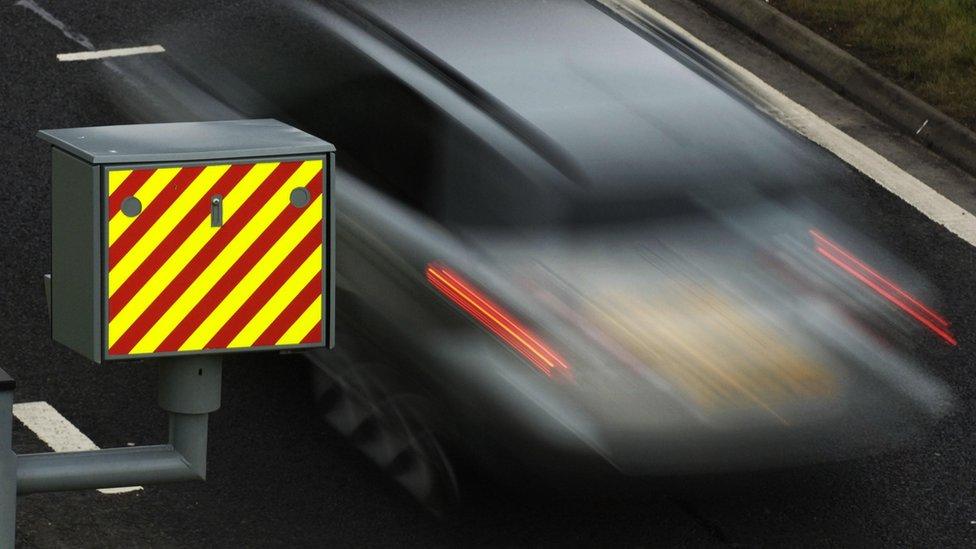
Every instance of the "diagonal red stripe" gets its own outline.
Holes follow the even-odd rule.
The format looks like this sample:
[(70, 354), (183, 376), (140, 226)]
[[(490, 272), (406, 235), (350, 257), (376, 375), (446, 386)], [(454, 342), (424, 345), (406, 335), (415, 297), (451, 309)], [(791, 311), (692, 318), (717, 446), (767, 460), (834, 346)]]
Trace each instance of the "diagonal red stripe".
[(280, 163), (271, 174), (239, 208), (226, 224), (217, 229), (213, 236), (194, 257), (181, 270), (174, 279), (151, 303), (110, 349), (110, 354), (116, 355), (127, 354), (160, 318), (212, 262), (227, 245), (298, 168), (302, 161)]
[(132, 171), (123, 181), (109, 197), (108, 204), (108, 216), (110, 220), (120, 211), (121, 205), (124, 199), (135, 194), (155, 171), (155, 169), (138, 169)]
[[(295, 256), (295, 251), (271, 273), (224, 324), (204, 347), (208, 349), (219, 348), (226, 348), (247, 324), (260, 310), (274, 294), (288, 279), (308, 256), (321, 244), (321, 222), (305, 238), (300, 246), (304, 246), (314, 242), (315, 246), (306, 253), (299, 254), (300, 258)], [(321, 193), (321, 177), (309, 184), (308, 188), (313, 200)]]
[(304, 344), (313, 343), (318, 343), (322, 341), (322, 324), (320, 320), (309, 332), (300, 342)]
[(322, 285), (321, 276), (321, 270), (319, 269), (306, 285), (259, 337), (255, 341), (253, 346), (273, 346), (297, 320), (306, 309), (313, 303), (315, 299), (321, 296)]
[[(156, 352), (177, 351), (180, 347), (210, 314), (266, 254), (284, 233), (291, 227), (303, 210), (296, 208), (286, 208), (270, 227), (263, 233), (219, 280), (209, 292), (193, 308), (156, 350)], [(270, 279), (279, 269), (291, 273), (322, 243), (321, 222), (318, 222), (298, 244), (269, 275)]]
[(128, 228), (109, 246), (109, 269), (113, 268), (172, 205), (203, 170), (204, 166), (194, 166), (192, 167), (183, 167), (148, 206), (139, 214)]
[[(210, 205), (208, 201), (202, 201), (190, 210), (147, 258), (143, 261), (117, 289), (109, 299), (109, 319), (113, 318), (128, 303), (150, 278), (210, 214)], [(205, 196), (209, 197), (215, 194), (220, 194), (226, 198), (254, 165), (250, 164), (238, 164), (232, 166), (208, 191)], [(110, 247), (109, 257), (110, 264), (112, 264), (112, 251)]]

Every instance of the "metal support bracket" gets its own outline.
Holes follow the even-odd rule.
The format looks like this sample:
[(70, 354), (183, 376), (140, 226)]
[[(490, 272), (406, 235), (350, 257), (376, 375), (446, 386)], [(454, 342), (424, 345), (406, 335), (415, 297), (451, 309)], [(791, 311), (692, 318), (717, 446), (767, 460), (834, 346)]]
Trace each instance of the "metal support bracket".
[(169, 442), (163, 445), (104, 449), (91, 451), (16, 455), (12, 449), (12, 417), (13, 381), (0, 369), (0, 547), (14, 547), (16, 503), (17, 495), (39, 492), (94, 489), (196, 480), (206, 480), (206, 469), (209, 414), (220, 408), (221, 358), (215, 355), (199, 355), (164, 360), (159, 367), (159, 404), (169, 415)]
[(17, 458), (12, 449), (12, 412), (14, 381), (0, 368), (0, 547), (14, 547), (14, 541), (16, 517), (17, 479)]

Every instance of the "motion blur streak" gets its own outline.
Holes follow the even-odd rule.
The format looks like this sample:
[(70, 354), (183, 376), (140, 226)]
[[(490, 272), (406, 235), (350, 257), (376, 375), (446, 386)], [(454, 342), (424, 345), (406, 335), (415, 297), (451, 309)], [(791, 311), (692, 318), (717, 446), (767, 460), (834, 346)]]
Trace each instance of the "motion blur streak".
[[(114, 96), (139, 120), (281, 118), (337, 144), (344, 158), (337, 168), (336, 223), (343, 257), (336, 264), (336, 292), (343, 297), (335, 325), (342, 327), (341, 353), (310, 351), (316, 400), (346, 386), (353, 400), (398, 412), (403, 440), (415, 441), (417, 461), (395, 477), (428, 506), (446, 506), (455, 481), (441, 441), (496, 478), (538, 478), (562, 487), (599, 487), (608, 467), (625, 475), (708, 474), (844, 460), (916, 439), (953, 408), (953, 393), (921, 361), (943, 340), (918, 331), (950, 330), (939, 316), (822, 235), (844, 243), (926, 303), (934, 304), (935, 288), (874, 235), (892, 236), (883, 217), (862, 208), (861, 176), (827, 151), (776, 123), (742, 96), (738, 79), (728, 79), (669, 32), (629, 28), (591, 0), (529, 2), (522, 0), (296, 0), (220, 7), (210, 16), (181, 19), (139, 40), (166, 45), (167, 55), (127, 57), (112, 61), (142, 88), (112, 76)], [(354, 432), (343, 404), (326, 415), (343, 434)]]
[(444, 295), (476, 319), (485, 327), (521, 354), (547, 376), (552, 377), (556, 373), (571, 378), (571, 369), (564, 360), (544, 343), (531, 331), (522, 325), (510, 314), (485, 296), (451, 269), (439, 264), (429, 264), (426, 270), (427, 280)]
[[(945, 341), (953, 346), (957, 345), (957, 340), (946, 329), (950, 323), (920, 302), (913, 296), (900, 288), (879, 274), (867, 265), (845, 250), (814, 230), (809, 230), (817, 244), (816, 251), (846, 272), (850, 274), (884, 298), (904, 311)], [(904, 297), (904, 301), (897, 296)], [(891, 291), (899, 295), (893, 295)]]
[(832, 249), (853, 262), (889, 288), (896, 291), (900, 295), (905, 298), (918, 307), (930, 318), (944, 327), (948, 327), (950, 323), (937, 313), (926, 306), (910, 294), (903, 290), (886, 278), (881, 275), (859, 260), (848, 251), (831, 241), (821, 234), (814, 230), (809, 231), (819, 243)]

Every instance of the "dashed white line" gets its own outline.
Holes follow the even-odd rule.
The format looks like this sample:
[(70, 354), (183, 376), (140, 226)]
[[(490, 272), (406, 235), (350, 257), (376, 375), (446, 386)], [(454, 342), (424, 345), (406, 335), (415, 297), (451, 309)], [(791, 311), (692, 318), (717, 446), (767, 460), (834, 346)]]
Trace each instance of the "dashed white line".
[(675, 36), (690, 45), (711, 62), (716, 69), (750, 95), (779, 122), (820, 145), (937, 223), (943, 226), (971, 245), (976, 246), (976, 216), (950, 200), (860, 142), (848, 135), (780, 92), (746, 69), (742, 67), (639, 0), (600, 0), (606, 5), (634, 23), (660, 29)]
[(112, 49), (96, 50), (94, 45), (88, 37), (72, 29), (38, 4), (33, 0), (18, 0), (15, 5), (32, 11), (48, 23), (61, 31), (63, 35), (83, 47), (86, 51), (56, 54), (57, 59), (63, 62), (92, 60), (126, 56), (160, 53), (166, 52), (160, 44), (152, 45)]
[(83, 61), (107, 58), (158, 53), (162, 53), (166, 50), (160, 45), (145, 46), (110, 49), (94, 51), (87, 51), (57, 54), (57, 59), (62, 62), (79, 61)]
[[(98, 450), (98, 446), (47, 402), (37, 402), (17, 403), (13, 405), (13, 415), (34, 433), (55, 452), (68, 452)], [(141, 490), (141, 486), (100, 489), (99, 492), (106, 494), (115, 494)]]

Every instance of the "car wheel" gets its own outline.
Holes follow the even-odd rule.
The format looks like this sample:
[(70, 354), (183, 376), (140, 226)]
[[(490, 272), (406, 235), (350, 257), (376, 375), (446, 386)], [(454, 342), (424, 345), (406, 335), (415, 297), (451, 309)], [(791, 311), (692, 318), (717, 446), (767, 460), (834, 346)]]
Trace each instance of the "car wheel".
[(309, 353), (312, 392), (319, 417), (343, 435), (429, 511), (438, 516), (444, 516), (459, 503), (460, 493), (454, 468), (442, 443), (443, 433), (434, 406), (428, 399), (376, 373), (388, 371), (381, 363), (355, 360), (349, 353), (339, 350)]

